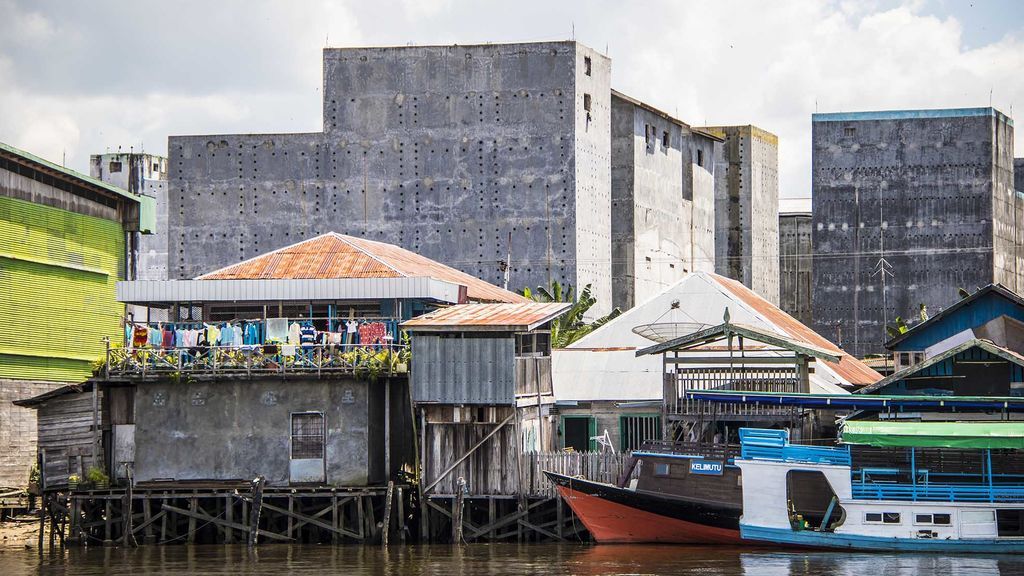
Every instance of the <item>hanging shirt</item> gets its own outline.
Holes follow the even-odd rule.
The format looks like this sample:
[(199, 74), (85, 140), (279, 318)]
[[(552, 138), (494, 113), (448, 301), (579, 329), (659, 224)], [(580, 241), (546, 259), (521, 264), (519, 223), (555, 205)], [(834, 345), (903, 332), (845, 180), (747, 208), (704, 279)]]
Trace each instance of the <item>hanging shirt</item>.
[(267, 320), (267, 327), (266, 342), (272, 342), (283, 343), (287, 341), (288, 333), (288, 324), (286, 318), (271, 318)]
[(225, 324), (223, 328), (220, 331), (220, 346), (233, 346), (237, 344), (234, 341), (234, 331), (233, 327), (229, 324)]
[(287, 343), (290, 344), (297, 345), (301, 343), (301, 327), (297, 322), (293, 322), (289, 327), (288, 332)]
[(245, 326), (244, 335), (241, 327), (236, 327), (236, 334), (240, 339), (244, 339), (244, 344), (249, 345), (254, 345), (259, 344), (259, 326), (255, 323), (249, 323)]
[(345, 322), (346, 329), (347, 333), (353, 334), (358, 332), (359, 322), (354, 320), (350, 320)]
[(220, 337), (220, 330), (214, 325), (206, 325), (205, 329), (206, 333), (206, 340), (209, 345), (216, 345)]
[(360, 344), (367, 345), (377, 344), (382, 339), (386, 333), (386, 328), (384, 324), (380, 322), (363, 323), (358, 329)]
[(161, 331), (156, 328), (150, 327), (148, 329), (148, 345), (151, 347), (156, 348), (160, 347), (162, 339)]
[(132, 346), (135, 348), (142, 348), (147, 344), (149, 335), (147, 327), (139, 325), (133, 325)]
[(174, 331), (175, 337), (175, 347), (180, 348), (185, 346), (185, 329), (178, 329)]
[(166, 349), (167, 348), (173, 348), (175, 345), (175, 332), (169, 327), (164, 327), (162, 333), (162, 347)]
[(305, 324), (300, 329), (300, 341), (303, 348), (310, 348), (315, 344), (316, 332), (315, 328), (310, 324)]

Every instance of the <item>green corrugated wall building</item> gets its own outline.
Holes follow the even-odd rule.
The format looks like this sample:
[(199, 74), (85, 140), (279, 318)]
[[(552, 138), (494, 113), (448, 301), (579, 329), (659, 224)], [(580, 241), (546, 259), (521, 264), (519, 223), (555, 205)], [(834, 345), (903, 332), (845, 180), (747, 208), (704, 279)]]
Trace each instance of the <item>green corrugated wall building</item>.
[(23, 486), (35, 456), (35, 411), (12, 406), (11, 400), (30, 397), (62, 384), (83, 381), (91, 375), (91, 365), (104, 354), (104, 336), (120, 342), (124, 307), (116, 301), (115, 282), (133, 278), (138, 233), (152, 230), (153, 208), (152, 201), (0, 143), (0, 486)]

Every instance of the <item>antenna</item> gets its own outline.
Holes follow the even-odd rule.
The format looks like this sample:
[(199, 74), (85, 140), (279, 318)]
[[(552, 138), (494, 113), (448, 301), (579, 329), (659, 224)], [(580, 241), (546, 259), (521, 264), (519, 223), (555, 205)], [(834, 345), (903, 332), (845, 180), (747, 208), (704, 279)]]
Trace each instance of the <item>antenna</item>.
[(571, 38), (574, 42), (575, 40), (575, 30), (574, 21), (572, 21), (571, 24)]

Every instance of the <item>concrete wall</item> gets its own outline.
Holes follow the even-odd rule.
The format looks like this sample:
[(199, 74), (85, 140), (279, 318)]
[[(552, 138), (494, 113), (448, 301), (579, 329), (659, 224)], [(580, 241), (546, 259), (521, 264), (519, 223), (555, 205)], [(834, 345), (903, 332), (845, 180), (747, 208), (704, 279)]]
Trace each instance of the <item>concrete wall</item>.
[[(124, 153), (110, 153), (90, 156), (90, 176), (137, 194), (154, 197), (156, 214), (156, 230), (150, 234), (139, 235), (137, 255), (137, 280), (168, 280), (168, 184), (167, 180), (168, 162), (167, 158), (148, 154)], [(111, 172), (111, 163), (120, 163), (120, 171)]]
[(64, 384), (51, 382), (0, 379), (0, 487), (23, 487), (27, 486), (30, 469), (36, 461), (37, 439), (37, 415), (35, 409), (18, 407), (12, 404), (13, 400), (27, 399), (49, 391)]
[[(183, 136), (170, 137), (169, 231), (170, 277), (185, 279), (330, 230), (397, 244), (500, 285), (504, 277), (499, 264), (511, 253), (510, 290), (557, 280), (579, 285), (591, 283), (599, 304), (591, 311), (596, 314), (611, 308), (610, 173), (610, 59), (573, 42), (499, 45), (329, 49), (324, 51), (324, 132), (310, 134)], [(584, 111), (584, 95), (590, 95), (591, 112)], [(585, 75), (585, 58), (591, 60), (591, 75)]]
[[(692, 132), (688, 126), (625, 98), (612, 95), (612, 201), (611, 205), (614, 305), (624, 310), (643, 302), (677, 281), (692, 270), (713, 268), (713, 186), (712, 157), (715, 140)], [(697, 165), (698, 150), (702, 165)]]
[[(957, 287), (971, 290), (997, 280), (1012, 288), (1021, 286), (1019, 272), (1014, 270), (1013, 239), (1019, 237), (1021, 201), (1009, 192), (1012, 155), (1012, 124), (1004, 115), (990, 108), (951, 110), (878, 112), (815, 115), (812, 125), (813, 151), (813, 325), (815, 330), (855, 355), (883, 352), (884, 324), (898, 316), (915, 319), (919, 304), (926, 304), (932, 315), (957, 300)], [(884, 298), (881, 274), (876, 272), (883, 254), (893, 275), (886, 275)]]
[(779, 304), (778, 239), (778, 144), (776, 135), (750, 125), (705, 128), (710, 132), (726, 139), (715, 159), (715, 264), (717, 273), (740, 281), (774, 304)]
[(370, 453), (382, 444), (371, 426), (380, 427), (381, 418), (370, 419), (371, 391), (367, 382), (348, 380), (286, 380), (268, 378), (245, 381), (139, 383), (136, 390), (135, 474), (138, 481), (162, 478), (189, 479), (250, 479), (262, 473), (272, 485), (288, 484), (289, 478), (290, 436), (290, 413), (322, 410), (325, 414), (327, 483), (333, 485), (365, 485), (378, 463), (370, 461)]
[(812, 229), (810, 213), (786, 213), (779, 216), (779, 226), (780, 308), (804, 324), (810, 326), (812, 321), (811, 297), (812, 293)]

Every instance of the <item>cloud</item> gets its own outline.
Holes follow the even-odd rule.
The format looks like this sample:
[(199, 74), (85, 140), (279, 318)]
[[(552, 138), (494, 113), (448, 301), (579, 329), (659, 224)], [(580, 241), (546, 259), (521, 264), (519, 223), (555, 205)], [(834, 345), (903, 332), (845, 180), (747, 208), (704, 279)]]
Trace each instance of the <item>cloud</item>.
[(143, 143), (148, 150), (164, 154), (168, 134), (313, 131), (321, 129), (321, 48), (330, 46), (466, 43), (574, 38), (612, 56), (613, 86), (694, 124), (756, 124), (780, 136), (780, 191), (785, 197), (810, 195), (810, 115), (815, 112), (988, 105), (990, 89), (993, 104), (1008, 114), (1013, 103), (1024, 102), (1024, 47), (1019, 11), (1001, 14), (1007, 35), (983, 36), (966, 48), (963, 19), (924, 0), (818, 1), (769, 2), (730, 0), (715, 2), (522, 1), (517, 3), (462, 0), (285, 3), (270, 0), (90, 2), (0, 0), (0, 139), (56, 160), (66, 151), (69, 166), (87, 170), (89, 153)]

